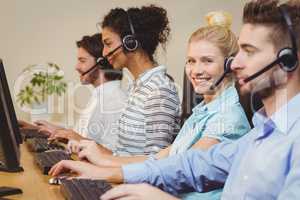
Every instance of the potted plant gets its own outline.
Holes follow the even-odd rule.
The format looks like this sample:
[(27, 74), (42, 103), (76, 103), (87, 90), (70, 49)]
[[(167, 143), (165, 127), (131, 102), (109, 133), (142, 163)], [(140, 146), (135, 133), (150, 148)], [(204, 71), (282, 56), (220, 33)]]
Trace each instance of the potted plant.
[(48, 107), (51, 105), (48, 105), (48, 96), (55, 95), (60, 96), (66, 92), (67, 83), (63, 80), (64, 76), (62, 71), (61, 71), (59, 66), (54, 63), (50, 62), (43, 65), (31, 65), (26, 68), (22, 73), (30, 76), (28, 84), (23, 85), (17, 95), (17, 101), (22, 107), (26, 106), (31, 108), (32, 112), (31, 119), (34, 122), (33, 115), (39, 114), (44, 114), (48, 115)]

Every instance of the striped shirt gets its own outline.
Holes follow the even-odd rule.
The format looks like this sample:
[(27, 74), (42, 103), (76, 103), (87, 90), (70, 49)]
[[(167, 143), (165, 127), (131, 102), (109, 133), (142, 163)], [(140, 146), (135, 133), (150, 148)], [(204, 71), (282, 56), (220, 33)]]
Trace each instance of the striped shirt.
[(135, 80), (129, 91), (129, 97), (127, 101), (127, 105), (119, 120), (119, 136), (117, 148), (115, 155), (127, 156), (130, 155), (144, 155), (155, 154), (160, 150), (170, 145), (173, 141), (179, 130), (180, 114), (180, 102), (174, 82), (167, 76), (165, 66), (159, 66), (144, 72), (146, 73), (141, 74), (137, 80)]

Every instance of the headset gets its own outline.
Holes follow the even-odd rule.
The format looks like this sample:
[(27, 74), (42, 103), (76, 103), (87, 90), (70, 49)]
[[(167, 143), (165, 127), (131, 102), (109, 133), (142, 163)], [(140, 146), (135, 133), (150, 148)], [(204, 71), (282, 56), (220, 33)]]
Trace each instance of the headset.
[(128, 12), (129, 11), (125, 11), (127, 16), (128, 22), (130, 28), (130, 32), (132, 32), (129, 34), (124, 36), (122, 40), (123, 46), (123, 47), (126, 51), (131, 52), (135, 51), (139, 46), (139, 43), (137, 39), (136, 38), (134, 27), (132, 21)]
[(210, 88), (210, 90), (214, 90), (223, 80), (226, 76), (228, 74), (232, 72), (231, 67), (232, 61), (233, 63), (234, 57), (232, 56), (228, 56), (230, 57), (225, 58), (224, 65), (224, 71), (220, 78), (218, 79), (217, 80)]
[(84, 76), (92, 71), (93, 71), (97, 68), (104, 70), (107, 69), (114, 70), (112, 69), (111, 69), (110, 64), (108, 60), (108, 57), (115, 53), (116, 51), (122, 47), (122, 45), (119, 46), (110, 52), (106, 55), (102, 57), (97, 58), (96, 63), (95, 65), (94, 65), (89, 69), (80, 75), (83, 76)]
[(130, 29), (131, 34), (125, 35), (122, 39), (122, 44), (118, 46), (106, 55), (102, 57), (97, 58), (96, 63), (95, 65), (90, 68), (90, 69), (83, 73), (82, 72), (82, 76), (83, 76), (89, 73), (94, 70), (98, 67), (101, 69), (110, 69), (106, 67), (109, 66), (108, 57), (109, 57), (115, 53), (118, 50), (123, 47), (124, 50), (128, 52), (132, 52), (136, 50), (139, 46), (139, 43), (137, 39), (136, 39), (134, 27), (130, 17), (128, 11), (125, 11)]
[[(290, 40), (291, 38), (292, 47), (285, 47), (280, 50), (277, 55), (277, 59), (257, 72), (245, 79), (244, 82), (246, 83), (256, 78), (273, 67), (278, 64), (282, 70), (286, 72), (290, 72), (294, 71), (297, 67), (299, 63), (299, 61), (297, 55), (298, 50), (296, 40), (296, 36), (292, 26), (292, 21), (288, 13), (287, 9), (287, 5), (282, 5), (278, 8), (286, 25), (288, 29)], [(224, 72), (220, 78), (209, 88), (213, 91), (223, 80), (227, 74), (232, 72), (231, 67), (232, 62), (234, 58), (235, 57), (230, 57), (225, 59), (224, 68)]]
[(285, 47), (280, 50), (277, 55), (277, 59), (262, 69), (245, 79), (244, 82), (246, 83), (256, 78), (273, 67), (278, 64), (282, 70), (286, 72), (290, 72), (294, 71), (297, 67), (299, 62), (297, 55), (298, 50), (296, 40), (296, 36), (292, 26), (292, 21), (288, 13), (287, 9), (287, 5), (282, 4), (284, 5), (279, 6), (279, 10), (286, 25), (287, 26), (290, 39), (291, 39), (292, 47)]

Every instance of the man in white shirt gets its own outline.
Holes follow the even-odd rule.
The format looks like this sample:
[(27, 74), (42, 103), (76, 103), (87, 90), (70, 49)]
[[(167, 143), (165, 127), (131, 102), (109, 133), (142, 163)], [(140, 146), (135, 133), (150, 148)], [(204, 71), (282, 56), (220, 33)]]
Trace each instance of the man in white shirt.
[[(95, 68), (89, 72), (85, 73), (97, 64), (97, 59), (101, 57), (103, 47), (101, 34), (96, 34), (92, 36), (84, 36), (81, 40), (76, 43), (78, 48), (76, 70), (80, 75), (80, 80), (83, 85), (91, 85), (95, 88), (88, 104), (88, 108), (83, 111), (74, 129), (66, 129), (49, 123), (44, 121), (37, 121), (36, 123), (40, 132), (48, 133), (50, 136), (50, 140), (58, 138), (72, 140), (79, 140), (85, 138), (91, 139), (104, 146), (110, 150), (114, 150), (117, 140), (117, 134), (116, 129), (119, 117), (125, 105), (127, 97), (126, 92), (121, 89), (121, 80), (122, 76), (121, 72), (114, 71), (111, 65), (107, 62), (100, 66)], [(26, 128), (25, 122), (20, 122), (23, 127)]]

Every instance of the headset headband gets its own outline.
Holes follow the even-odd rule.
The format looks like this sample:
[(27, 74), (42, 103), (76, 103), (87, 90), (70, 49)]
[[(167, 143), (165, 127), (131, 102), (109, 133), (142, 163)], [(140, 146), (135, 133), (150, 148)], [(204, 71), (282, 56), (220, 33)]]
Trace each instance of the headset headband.
[(291, 41), (292, 45), (292, 49), (294, 54), (297, 55), (298, 50), (297, 45), (296, 38), (295, 34), (293, 30), (293, 26), (292, 21), (288, 13), (287, 9), (287, 5), (281, 5), (279, 8), (280, 11), (285, 22), (287, 26)]

